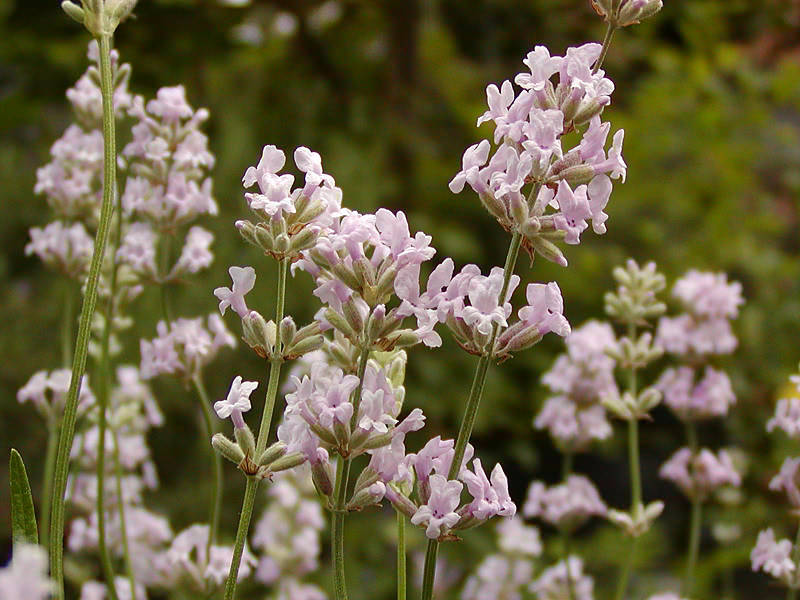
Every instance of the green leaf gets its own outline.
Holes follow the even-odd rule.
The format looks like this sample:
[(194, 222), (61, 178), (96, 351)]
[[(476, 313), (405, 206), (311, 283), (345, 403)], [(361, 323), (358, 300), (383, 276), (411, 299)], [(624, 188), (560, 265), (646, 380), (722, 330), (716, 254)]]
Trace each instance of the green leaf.
[(21, 455), (13, 448), (10, 457), (10, 466), (9, 470), (10, 476), (11, 506), (12, 536), (14, 545), (23, 544), (38, 544), (38, 532), (32, 495), (25, 467)]

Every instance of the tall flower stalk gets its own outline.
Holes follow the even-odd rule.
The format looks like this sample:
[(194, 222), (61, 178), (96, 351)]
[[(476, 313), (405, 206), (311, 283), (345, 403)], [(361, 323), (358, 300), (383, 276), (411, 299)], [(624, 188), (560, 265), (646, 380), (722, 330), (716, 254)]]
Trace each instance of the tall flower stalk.
[(53, 474), (53, 484), (50, 504), (51, 508), (49, 546), (49, 554), (51, 574), (56, 584), (55, 594), (57, 599), (64, 598), (63, 565), (63, 550), (65, 495), (69, 463), (69, 455), (74, 437), (81, 380), (85, 372), (92, 319), (96, 306), (101, 268), (105, 252), (113, 209), (113, 201), (116, 189), (115, 117), (113, 103), (113, 86), (111, 64), (111, 51), (113, 34), (120, 21), (129, 15), (136, 0), (105, 2), (96, 1), (90, 3), (82, 2), (82, 8), (70, 2), (65, 2), (61, 5), (68, 14), (86, 26), (89, 31), (99, 42), (100, 68), (103, 117), (103, 197), (96, 236), (80, 316), (74, 354), (71, 379), (61, 424)]
[[(250, 525), (259, 479), (253, 476), (249, 476), (246, 483), (241, 512), (236, 535), (232, 560), (225, 586), (224, 599), (230, 600), (234, 598), (240, 563)], [(266, 447), (272, 420), (274, 407), (277, 395), (283, 358), (275, 355), (270, 361), (269, 376), (264, 408), (256, 442), (254, 456), (258, 457), (262, 455)], [(279, 323), (283, 320), (285, 299), (286, 281), (289, 264), (287, 259), (279, 260), (276, 292), (275, 323)], [(275, 344), (276, 348), (281, 348), (281, 332), (279, 327), (275, 333)]]

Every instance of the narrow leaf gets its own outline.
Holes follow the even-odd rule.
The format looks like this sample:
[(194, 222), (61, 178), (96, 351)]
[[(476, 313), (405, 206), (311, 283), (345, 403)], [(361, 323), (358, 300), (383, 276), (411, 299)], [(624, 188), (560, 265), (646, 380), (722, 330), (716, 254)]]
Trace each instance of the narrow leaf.
[(11, 506), (12, 536), (14, 545), (22, 544), (38, 544), (38, 532), (32, 495), (25, 467), (21, 456), (16, 449), (11, 449), (9, 470), (10, 476)]

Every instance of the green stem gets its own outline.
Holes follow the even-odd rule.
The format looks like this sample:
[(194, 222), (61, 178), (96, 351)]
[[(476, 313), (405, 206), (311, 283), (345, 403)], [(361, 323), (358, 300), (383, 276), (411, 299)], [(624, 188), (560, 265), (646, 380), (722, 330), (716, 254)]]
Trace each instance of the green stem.
[(568, 451), (563, 454), (562, 471), (562, 481), (566, 482), (566, 481), (573, 470), (574, 452)]
[(430, 600), (432, 597), (435, 580), (435, 575), (438, 551), (439, 544), (437, 540), (429, 538), (426, 551), (423, 575), (422, 590), (422, 598)]
[[(225, 587), (224, 600), (232, 600), (235, 595), (239, 568), (252, 516), (256, 493), (259, 481), (255, 478), (248, 477), (245, 489), (242, 508), (238, 525), (232, 560)], [(260, 456), (266, 448), (274, 410), (283, 359), (279, 357), (270, 361), (269, 378), (264, 407), (256, 444), (256, 457)], [(277, 326), (275, 347), (277, 352), (281, 352), (281, 337), (279, 324), (283, 320), (284, 312), (286, 280), (289, 263), (288, 259), (281, 259), (278, 265), (277, 295), (276, 299), (275, 320)]]
[[(792, 554), (792, 559), (794, 563), (796, 568), (800, 568), (800, 526), (798, 526), (798, 532), (797, 532)], [(797, 588), (791, 586), (787, 591), (787, 600), (795, 600), (797, 593)]]
[(218, 532), (222, 500), (223, 482), (222, 457), (210, 446), (210, 440), (217, 431), (215, 424), (210, 401), (200, 372), (197, 372), (192, 379), (199, 398), (205, 427), (206, 440), (213, 464), (214, 477), (209, 511), (210, 531), (206, 549), (206, 556), (209, 557), (211, 546), (216, 543)]
[(575, 585), (572, 574), (569, 561), (570, 553), (570, 536), (569, 532), (565, 530), (562, 534), (563, 554), (563, 558), (566, 570), (567, 587), (569, 600), (576, 600)]
[[(344, 523), (346, 512), (346, 500), (351, 464), (351, 458), (340, 457), (337, 466), (336, 480), (333, 495), (335, 504), (333, 509), (332, 522), (332, 553), (334, 561), (334, 587), (336, 600), (347, 600), (347, 593), (344, 560)], [(359, 380), (358, 386), (353, 393), (353, 414), (351, 418), (351, 432), (355, 429), (358, 416), (358, 410), (362, 394), (364, 377), (370, 354), (369, 345), (365, 345), (361, 352), (357, 373)]]
[(57, 416), (51, 416), (48, 423), (48, 436), (44, 472), (42, 486), (42, 502), (40, 532), (40, 542), (43, 547), (48, 547), (50, 515), (50, 508), (53, 474), (59, 433)]
[(62, 320), (61, 340), (62, 365), (68, 369), (72, 361), (73, 329), (72, 325), (74, 306), (74, 295), (73, 284), (70, 280), (66, 286), (64, 297), (64, 308)]
[(601, 67), (605, 59), (616, 29), (616, 26), (609, 23), (603, 40), (601, 52), (594, 67), (593, 66), (592, 74), (597, 73)]
[(633, 537), (630, 548), (619, 576), (615, 597), (616, 600), (623, 600), (626, 592), (631, 571), (632, 570), (633, 558), (635, 556), (639, 540), (639, 537)]
[(407, 594), (407, 580), (406, 557), (405, 528), (405, 515), (399, 511), (396, 511), (397, 521), (397, 600), (406, 600)]
[(77, 413), (78, 396), (86, 364), (92, 319), (95, 309), (100, 272), (105, 250), (113, 207), (116, 173), (115, 128), (112, 100), (113, 91), (110, 58), (112, 35), (101, 35), (99, 39), (101, 83), (103, 114), (104, 162), (103, 198), (97, 232), (79, 322), (78, 332), (72, 367), (71, 379), (61, 426), (53, 478), (49, 546), (51, 577), (55, 583), (54, 592), (56, 600), (64, 600), (63, 564), (64, 513), (65, 509), (64, 497), (69, 466), (69, 456), (74, 436)]
[[(455, 479), (461, 466), (466, 448), (470, 438), (478, 411), (490, 363), (492, 359), (495, 343), (499, 330), (499, 325), (495, 323), (488, 343), (483, 354), (478, 361), (469, 395), (455, 445), (454, 454), (448, 475), (448, 479)], [(436, 567), (435, 563), (438, 552), (438, 540), (429, 540), (426, 554), (422, 594), (422, 600), (431, 600), (433, 592), (433, 585)], [(511, 278), (513, 274), (521, 245), (522, 237), (519, 232), (515, 232), (512, 236), (504, 266), (504, 280), (498, 299), (502, 303), (507, 293)], [(535, 186), (532, 195), (535, 199), (539, 186)]]
[(122, 485), (122, 470), (119, 458), (119, 445), (116, 431), (112, 431), (112, 437), (114, 445), (113, 450), (113, 455), (117, 500), (119, 517), (120, 535), (122, 543), (124, 563), (127, 577), (130, 583), (131, 598), (136, 598), (135, 576), (134, 575), (128, 541), (125, 514), (125, 509)]
[[(111, 390), (110, 340), (114, 314), (114, 302), (117, 284), (117, 265), (116, 256), (121, 240), (121, 198), (118, 194), (117, 201), (117, 216), (113, 242), (112, 263), (110, 278), (109, 293), (102, 336), (98, 396), (98, 442), (96, 472), (97, 484), (96, 508), (98, 521), (98, 548), (107, 589), (112, 600), (118, 600), (111, 558), (106, 542), (105, 503), (105, 440), (107, 424), (107, 412)], [(127, 540), (123, 534), (123, 545), (127, 545)], [(119, 495), (121, 488), (118, 480), (117, 485)]]
[(172, 322), (172, 314), (167, 287), (168, 285), (167, 278), (171, 252), (172, 240), (172, 236), (162, 232), (159, 241), (160, 263), (159, 273), (160, 291), (160, 296), (162, 312), (167, 323)]
[[(638, 419), (634, 417), (628, 420), (628, 451), (629, 473), (631, 492), (631, 504), (630, 508), (631, 518), (635, 521), (640, 518), (643, 509), (642, 500), (642, 492), (639, 445)], [(634, 537), (631, 542), (631, 547), (621, 568), (615, 596), (616, 600), (622, 600), (626, 592), (639, 537)], [(628, 375), (628, 391), (634, 398), (638, 393), (637, 370), (636, 366), (631, 366)], [(629, 322), (627, 336), (633, 343), (636, 335), (636, 326), (634, 322)]]
[[(694, 573), (699, 552), (700, 537), (702, 522), (702, 501), (699, 497), (691, 499), (691, 512), (687, 554), (688, 558), (682, 593), (686, 595), (691, 594), (694, 581)], [(688, 446), (693, 458), (697, 454), (699, 447), (695, 421), (686, 421), (685, 426)]]
[(337, 462), (336, 479), (334, 494), (335, 502), (332, 515), (331, 534), (332, 552), (334, 567), (334, 591), (336, 600), (347, 600), (344, 554), (344, 509), (340, 507), (344, 502), (346, 486), (342, 484), (345, 478), (345, 467), (346, 459), (340, 456)]
[(694, 581), (694, 575), (699, 552), (700, 537), (702, 521), (702, 501), (696, 498), (692, 500), (691, 509), (691, 516), (687, 565), (682, 594), (688, 596), (693, 593)]

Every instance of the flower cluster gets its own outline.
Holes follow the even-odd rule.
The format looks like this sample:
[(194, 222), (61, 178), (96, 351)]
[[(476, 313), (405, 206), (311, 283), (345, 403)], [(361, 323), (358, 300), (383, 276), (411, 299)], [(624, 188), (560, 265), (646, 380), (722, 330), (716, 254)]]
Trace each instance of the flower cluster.
[[(462, 169), (449, 184), (454, 193), (461, 192), (466, 183), (476, 192), (485, 208), (495, 217), (504, 229), (522, 234), (526, 250), (566, 266), (567, 260), (552, 240), (564, 239), (567, 244), (578, 244), (589, 219), (596, 234), (605, 234), (608, 215), (604, 212), (612, 190), (611, 178), (625, 179), (627, 167), (622, 158), (623, 130), (615, 132), (610, 150), (604, 150), (611, 125), (601, 121), (600, 114), (610, 102), (614, 86), (601, 69), (592, 69), (602, 52), (599, 44), (590, 43), (579, 47), (568, 48), (565, 56), (551, 56), (547, 48), (538, 45), (523, 62), (531, 71), (518, 74), (514, 82), (523, 89), (517, 95), (510, 80), (499, 87), (493, 84), (487, 87), (488, 110), (478, 119), (478, 125), (491, 120), (495, 125), (494, 143), (499, 145), (492, 155), (489, 139), (467, 148), (462, 161)], [(588, 123), (580, 142), (566, 153), (562, 147), (562, 136)], [(530, 193), (522, 192), (527, 184), (533, 184)]]
[(590, 480), (584, 476), (571, 474), (563, 483), (549, 487), (539, 481), (535, 481), (530, 485), (522, 511), (524, 516), (528, 518), (533, 518), (537, 517), (563, 531), (572, 531), (581, 525), (591, 516), (605, 516), (607, 509), (597, 490)]
[(683, 306), (687, 313), (674, 317), (663, 317), (659, 322), (656, 340), (667, 352), (686, 358), (698, 358), (718, 354), (730, 354), (736, 347), (737, 341), (732, 331), (730, 320), (738, 316), (739, 307), (744, 301), (741, 294), (741, 284), (737, 282), (728, 283), (726, 275), (721, 273), (711, 273), (691, 270), (674, 284), (672, 294)]
[(556, 395), (546, 400), (534, 422), (535, 428), (547, 431), (562, 451), (574, 453), (585, 450), (593, 440), (603, 440), (610, 436), (612, 431), (601, 402), (605, 396), (617, 393), (617, 386), (614, 377), (615, 361), (608, 354), (617, 344), (613, 330), (609, 324), (596, 321), (590, 321), (573, 331), (566, 339), (567, 352), (559, 356), (549, 371), (543, 375), (542, 380)]
[(169, 323), (161, 321), (157, 324), (158, 337), (149, 340), (140, 340), (141, 366), (142, 378), (148, 379), (165, 374), (175, 375), (185, 380), (190, 380), (215, 358), (222, 347), (235, 347), (235, 339), (225, 326), (219, 315), (210, 314), (204, 324), (201, 317), (191, 319), (181, 318)]
[(711, 450), (703, 448), (694, 454), (687, 446), (676, 451), (661, 467), (659, 471), (660, 476), (673, 482), (688, 498), (696, 500), (704, 500), (716, 489), (726, 485), (737, 487), (741, 485), (741, 477), (735, 468), (730, 455), (723, 449), (715, 455)]
[(275, 474), (273, 483), (268, 490), (269, 503), (255, 527), (252, 542), (254, 548), (262, 551), (255, 574), (256, 579), (266, 584), (277, 586), (277, 597), (283, 595), (289, 599), (293, 598), (324, 599), (324, 593), (315, 586), (301, 583), (299, 579), (318, 568), (318, 560), (320, 552), (320, 534), (325, 525), (321, 507), (317, 500), (309, 469), (296, 469)]
[[(128, 549), (137, 581), (143, 585), (154, 585), (160, 581), (150, 563), (152, 556), (160, 552), (174, 536), (167, 519), (148, 510), (144, 505), (144, 490), (158, 488), (158, 479), (146, 437), (150, 428), (163, 425), (163, 417), (148, 386), (143, 381), (137, 368), (130, 366), (122, 366), (117, 369), (117, 385), (113, 388), (107, 408), (105, 437), (102, 441), (102, 454), (104, 461), (104, 497), (106, 532), (106, 542), (113, 555), (122, 557)], [(92, 551), (98, 549), (98, 522), (97, 503), (98, 491), (97, 464), (101, 455), (101, 442), (98, 422), (99, 411), (95, 409), (89, 415), (89, 425), (76, 436), (71, 455), (76, 468), (68, 488), (68, 498), (77, 513), (71, 523), (67, 544), (72, 552)]]
[(480, 564), (473, 575), (468, 576), (461, 594), (461, 600), (481, 600), (487, 598), (502, 600), (522, 600), (522, 591), (530, 582), (533, 576), (534, 566), (532, 560), (542, 553), (542, 545), (537, 527), (525, 525), (519, 517), (501, 520), (496, 529), (499, 552), (488, 555)]
[(51, 593), (54, 589), (54, 585), (47, 575), (48, 569), (47, 554), (44, 548), (30, 544), (23, 544), (19, 545), (15, 544), (14, 551), (10, 563), (4, 567), (0, 567), (0, 597), (12, 600), (18, 599), (33, 600), (45, 600), (51, 597)]
[(257, 166), (247, 168), (243, 178), (243, 186), (248, 189), (257, 183), (259, 191), (244, 194), (250, 209), (258, 219), (256, 223), (246, 220), (237, 221), (236, 226), (243, 238), (277, 259), (295, 256), (300, 252), (313, 247), (321, 231), (331, 225), (341, 207), (341, 191), (335, 184), (333, 177), (323, 172), (320, 155), (305, 147), (298, 147), (294, 153), (294, 161), (297, 167), (304, 175), (304, 184), (292, 190), (294, 176), (290, 174), (277, 174), (283, 169), (286, 160), (284, 152), (273, 145), (263, 147), (261, 158)]
[(206, 172), (214, 166), (215, 158), (207, 149), (208, 138), (200, 131), (200, 125), (209, 117), (207, 109), (194, 110), (188, 103), (182, 85), (158, 89), (156, 98), (145, 103), (139, 95), (133, 99), (129, 114), (138, 121), (132, 128), (133, 140), (124, 147), (121, 159), (128, 174), (121, 199), (124, 215), (131, 223), (125, 230), (116, 259), (128, 266), (144, 281), (166, 283), (207, 268), (214, 258), (209, 248), (214, 238), (211, 233), (196, 224), (190, 228), (177, 258), (171, 255), (173, 240), (179, 229), (204, 214), (217, 215), (217, 206), (211, 194), (211, 181)]
[(583, 572), (583, 560), (577, 556), (571, 555), (555, 565), (544, 570), (537, 580), (532, 582), (529, 588), (538, 600), (561, 600), (567, 598), (575, 598), (575, 600), (593, 600), (594, 579)]
[[(51, 372), (41, 371), (35, 373), (23, 387), (17, 393), (17, 400), (21, 403), (30, 402), (48, 423), (52, 422), (63, 412), (71, 378), (71, 369), (58, 369)], [(84, 375), (80, 388), (80, 393), (78, 399), (78, 414), (83, 416), (95, 402), (95, 398), (89, 385), (88, 376)]]
[(760, 532), (755, 546), (750, 555), (753, 571), (761, 570), (782, 582), (786, 585), (793, 588), (800, 584), (797, 575), (797, 567), (792, 557), (793, 543), (788, 539), (783, 539), (776, 541), (773, 530), (769, 528)]

